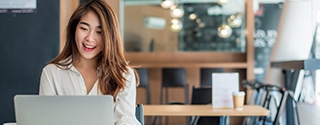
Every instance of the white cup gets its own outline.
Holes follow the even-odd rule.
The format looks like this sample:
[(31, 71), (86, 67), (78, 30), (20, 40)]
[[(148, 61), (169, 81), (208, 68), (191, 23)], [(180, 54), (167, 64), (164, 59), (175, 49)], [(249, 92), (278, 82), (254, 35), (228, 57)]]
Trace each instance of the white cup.
[(234, 110), (243, 110), (244, 100), (245, 92), (241, 91), (237, 92), (233, 92), (233, 98)]
[(5, 123), (2, 125), (16, 125), (18, 124), (11, 122), (13, 123)]

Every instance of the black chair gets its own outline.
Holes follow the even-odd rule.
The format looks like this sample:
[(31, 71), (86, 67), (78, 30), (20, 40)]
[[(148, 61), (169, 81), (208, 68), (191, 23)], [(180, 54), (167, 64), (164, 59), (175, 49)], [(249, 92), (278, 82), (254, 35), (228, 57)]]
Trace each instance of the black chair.
[[(263, 83), (260, 82), (256, 80), (249, 81), (245, 80), (242, 81), (243, 84), (243, 88), (247, 88), (245, 89), (253, 91), (252, 92), (251, 97), (250, 97), (248, 105), (262, 105), (262, 98), (264, 94)], [(251, 125), (256, 124), (253, 122), (256, 122), (257, 117), (255, 116), (245, 116), (243, 120), (243, 121), (242, 125)]]
[(137, 119), (141, 124), (142, 125), (144, 125), (144, 111), (143, 104), (139, 104), (136, 106), (136, 110), (135, 114)]
[(136, 68), (136, 70), (139, 75), (140, 83), (138, 87), (141, 88), (145, 88), (146, 92), (146, 104), (151, 104), (150, 89), (148, 79), (148, 69), (146, 68)]
[(221, 68), (201, 68), (200, 71), (200, 86), (203, 87), (208, 86), (212, 86), (212, 73), (217, 72), (223, 72), (225, 71)]
[[(249, 123), (248, 120), (249, 117), (245, 117), (244, 122), (243, 120), (243, 125), (247, 125), (247, 121), (249, 125), (254, 125), (259, 124), (264, 125), (268, 124), (268, 125), (272, 124), (273, 125), (280, 125), (279, 120), (284, 110), (288, 98), (290, 98), (294, 101), (291, 103), (296, 103), (296, 101), (293, 97), (293, 92), (288, 90), (284, 88), (269, 84), (263, 84), (259, 82), (255, 81), (243, 81), (244, 85), (249, 86), (258, 94), (252, 96), (252, 99), (250, 100), (251, 104), (260, 105), (261, 105), (269, 110), (270, 110), (270, 114), (267, 116), (251, 116), (249, 120)], [(298, 111), (296, 106), (295, 112), (296, 110), (295, 115), (297, 115), (297, 121), (299, 125), (300, 123)]]
[[(177, 105), (181, 105), (188, 104), (189, 102), (189, 87), (187, 83), (186, 82), (186, 72), (184, 68), (163, 68), (162, 71), (162, 81), (160, 93), (160, 103), (162, 104)], [(169, 95), (168, 88), (184, 88), (185, 102), (179, 101), (169, 101), (168, 99)], [(161, 117), (157, 116), (156, 115), (153, 121), (153, 125), (156, 125), (159, 118), (160, 123), (161, 121)], [(164, 98), (165, 96), (165, 100), (164, 102)], [(163, 92), (164, 90), (165, 92), (165, 93)], [(169, 122), (167, 121), (166, 121), (167, 123)], [(168, 120), (167, 118), (166, 120)]]
[[(139, 75), (140, 83), (138, 87), (139, 88), (144, 88), (146, 92), (146, 104), (151, 104), (151, 94), (149, 84), (149, 82), (148, 69), (146, 68), (139, 67), (141, 68), (136, 68), (136, 70)], [(146, 118), (145, 123), (148, 124), (151, 122), (151, 117), (149, 116), (147, 117)]]
[[(266, 124), (279, 125), (279, 120), (281, 115), (284, 110), (287, 98), (288, 98), (288, 91), (285, 90), (285, 88), (279, 87), (274, 85), (264, 84), (265, 85), (261, 86), (265, 92), (265, 93), (262, 99), (262, 106), (270, 110), (270, 112), (271, 112), (269, 116), (258, 117), (257, 119), (257, 123), (260, 124)], [(276, 109), (272, 109), (273, 106)], [(280, 97), (279, 98), (279, 99), (276, 98)], [(274, 114), (276, 115), (271, 115)]]
[[(186, 72), (184, 68), (163, 68), (162, 71), (162, 82), (160, 94), (160, 102), (161, 104), (170, 103), (168, 99), (169, 94), (168, 92), (168, 88), (184, 88), (185, 102), (183, 102), (181, 103), (188, 104), (189, 102), (189, 87), (187, 83), (186, 82)], [(163, 101), (163, 97), (165, 97), (165, 102)], [(165, 89), (165, 93), (163, 92)], [(174, 103), (176, 103), (175, 101)]]
[[(194, 86), (193, 85), (192, 92), (191, 104), (206, 104), (211, 105), (212, 101), (212, 88), (210, 87), (201, 87), (197, 88)], [(204, 116), (192, 116), (190, 121), (190, 125), (219, 125), (220, 123), (220, 117)]]

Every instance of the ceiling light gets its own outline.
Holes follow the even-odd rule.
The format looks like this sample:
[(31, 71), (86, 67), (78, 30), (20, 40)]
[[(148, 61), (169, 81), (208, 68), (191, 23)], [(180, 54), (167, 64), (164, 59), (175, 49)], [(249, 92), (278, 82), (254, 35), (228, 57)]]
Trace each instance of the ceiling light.
[(234, 28), (239, 27), (241, 26), (242, 22), (242, 15), (239, 13), (235, 15), (231, 15), (228, 19), (229, 20), (227, 20), (229, 25)]
[(228, 2), (228, 0), (218, 0), (218, 2), (221, 6), (222, 5)]
[(181, 18), (184, 14), (184, 13), (183, 9), (178, 7), (178, 8), (172, 10), (171, 12), (171, 16), (174, 18)]
[(202, 22), (198, 24), (198, 27), (202, 28), (205, 27), (205, 23), (203, 22)]
[(172, 19), (171, 22), (173, 24), (177, 24), (182, 22), (178, 19)]
[(168, 9), (174, 4), (173, 0), (163, 0), (161, 3), (161, 7), (167, 9)]
[(178, 19), (173, 19), (171, 20), (171, 24), (170, 28), (171, 30), (176, 32), (181, 30), (183, 26), (180, 20)]
[(195, 13), (191, 13), (189, 16), (189, 19), (194, 20), (198, 17), (197, 16)]
[(232, 29), (230, 28), (231, 27), (225, 24), (221, 24), (223, 25), (219, 26), (218, 31), (218, 36), (222, 38), (228, 38), (232, 33)]
[(171, 24), (170, 28), (171, 30), (176, 32), (181, 30), (182, 28), (182, 24), (181, 23), (179, 24)]
[(177, 8), (179, 6), (177, 4), (173, 4), (172, 6), (171, 4), (170, 10), (173, 10)]

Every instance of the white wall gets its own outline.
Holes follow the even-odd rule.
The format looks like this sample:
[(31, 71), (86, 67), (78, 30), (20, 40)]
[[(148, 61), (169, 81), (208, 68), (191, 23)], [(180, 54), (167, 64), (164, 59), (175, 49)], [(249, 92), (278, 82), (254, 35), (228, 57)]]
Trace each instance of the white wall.
[[(312, 44), (315, 30), (316, 26), (316, 19), (317, 11), (320, 5), (320, 0), (286, 0), (284, 5), (280, 19), (278, 29), (278, 35), (272, 51), (271, 53), (270, 62), (286, 61), (295, 60), (301, 60), (308, 59)], [(281, 69), (269, 67), (266, 74), (265, 83), (272, 83), (277, 84), (282, 83), (281, 86), (284, 86), (282, 77), (281, 73)]]

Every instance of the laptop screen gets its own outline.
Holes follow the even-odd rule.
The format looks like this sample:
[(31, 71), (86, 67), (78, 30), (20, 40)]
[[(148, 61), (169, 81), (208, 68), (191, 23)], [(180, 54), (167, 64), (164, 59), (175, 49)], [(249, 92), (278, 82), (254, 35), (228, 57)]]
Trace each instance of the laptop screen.
[(29, 95), (17, 95), (14, 97), (15, 111), (16, 121), (18, 125), (114, 125), (113, 110), (114, 105), (113, 101), (113, 97), (111, 95), (95, 96), (51, 96)]

